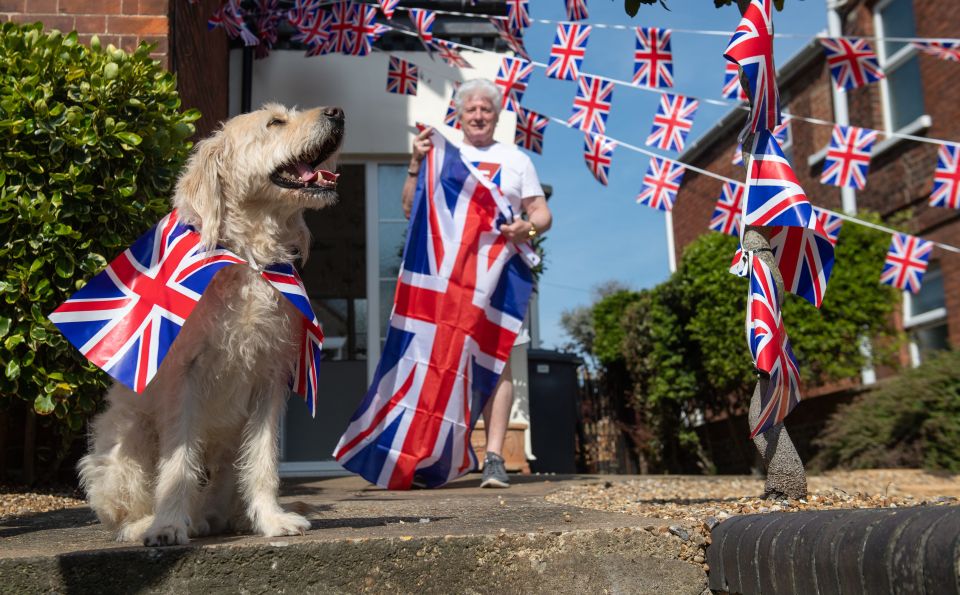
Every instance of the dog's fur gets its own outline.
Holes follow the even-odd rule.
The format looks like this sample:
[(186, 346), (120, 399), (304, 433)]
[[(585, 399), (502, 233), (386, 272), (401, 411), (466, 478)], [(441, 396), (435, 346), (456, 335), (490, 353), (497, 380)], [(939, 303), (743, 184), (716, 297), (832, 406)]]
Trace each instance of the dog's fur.
[[(219, 273), (192, 314), (147, 389), (139, 396), (117, 383), (107, 395), (108, 408), (92, 422), (89, 453), (79, 463), (80, 478), (92, 508), (121, 541), (140, 541), (149, 546), (186, 544), (191, 536), (202, 536), (227, 530), (251, 530), (266, 536), (299, 534), (311, 526), (302, 515), (284, 511), (278, 503), (278, 430), (301, 337), (300, 313), (250, 266), (230, 266)], [(177, 185), (173, 202), (183, 220), (199, 228), (204, 245), (222, 245), (258, 267), (306, 257), (310, 240), (302, 211), (331, 205), (337, 198), (332, 178), (318, 182), (295, 180), (279, 174), (297, 161), (332, 170), (343, 134), (343, 113), (338, 107), (299, 111), (272, 104), (227, 121), (216, 134), (198, 143)]]

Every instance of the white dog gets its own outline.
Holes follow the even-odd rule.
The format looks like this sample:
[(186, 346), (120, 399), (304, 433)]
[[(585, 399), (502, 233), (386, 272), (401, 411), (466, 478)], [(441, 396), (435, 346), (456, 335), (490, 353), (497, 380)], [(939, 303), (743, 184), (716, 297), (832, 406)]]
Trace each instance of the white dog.
[[(282, 510), (278, 502), (278, 430), (299, 345), (302, 315), (252, 268), (240, 265), (224, 268), (209, 286), (146, 390), (138, 395), (118, 384), (107, 394), (108, 408), (91, 424), (90, 453), (79, 462), (80, 479), (93, 509), (104, 524), (117, 531), (118, 541), (141, 541), (148, 546), (186, 544), (190, 537), (218, 533), (225, 529), (252, 530), (265, 536), (301, 534), (311, 525), (303, 516)], [(335, 159), (345, 130), (343, 110), (329, 107), (300, 112), (271, 104), (260, 110), (230, 119), (215, 135), (198, 143), (177, 186), (173, 202), (183, 220), (197, 227), (206, 246), (221, 244), (258, 267), (307, 257), (310, 236), (302, 216), (305, 208), (320, 208), (336, 202)]]

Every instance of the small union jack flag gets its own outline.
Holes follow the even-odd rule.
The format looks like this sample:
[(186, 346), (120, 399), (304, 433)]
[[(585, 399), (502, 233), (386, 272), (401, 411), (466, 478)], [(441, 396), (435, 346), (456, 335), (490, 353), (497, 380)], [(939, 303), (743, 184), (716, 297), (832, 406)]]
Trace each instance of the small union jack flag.
[(396, 94), (407, 95), (416, 95), (418, 82), (418, 67), (407, 61), (390, 55), (389, 59), (386, 88), (387, 92)]
[(799, 381), (800, 376), (797, 362), (792, 350), (781, 315), (780, 297), (771, 270), (760, 257), (754, 254), (751, 259), (750, 291), (748, 298), (746, 323), (748, 343), (757, 369), (769, 374), (769, 381), (766, 392), (761, 397), (761, 412), (755, 425), (751, 430), (750, 438), (765, 432), (781, 422), (800, 401)]
[(577, 80), (579, 76), (579, 70), (585, 54), (587, 44), (591, 30), (591, 26), (583, 24), (567, 23), (558, 24), (554, 42), (552, 46), (546, 71), (547, 77), (563, 80)]
[(753, 132), (763, 129), (771, 130), (781, 121), (779, 94), (775, 78), (775, 67), (773, 55), (773, 33), (772, 10), (773, 0), (752, 0), (724, 53), (725, 58), (739, 65), (747, 78), (752, 105), (751, 116), (748, 123), (748, 129)]
[(310, 21), (313, 19), (323, 0), (294, 0), (294, 3), (290, 10), (285, 14), (286, 19), (296, 28), (300, 31)]
[(689, 99), (681, 95), (663, 94), (654, 118), (652, 130), (645, 142), (647, 146), (654, 146), (661, 149), (679, 152), (683, 150), (686, 137), (692, 127), (694, 116), (698, 108), (699, 102), (694, 99)]
[[(784, 115), (783, 122), (773, 129), (772, 133), (782, 148), (792, 142), (791, 121), (789, 115)], [(731, 163), (736, 166), (743, 166), (743, 161), (742, 144), (738, 144), (737, 148), (734, 153)]]
[(722, 97), (739, 101), (747, 101), (748, 97), (739, 80), (739, 71), (738, 67), (735, 63), (727, 61), (725, 64), (724, 80), (722, 90)]
[(542, 154), (543, 148), (543, 138), (549, 118), (531, 110), (521, 108), (517, 112), (517, 120), (515, 136), (515, 143), (519, 146), (538, 154)]
[(834, 246), (817, 218), (810, 218), (810, 228), (790, 227), (772, 227), (769, 242), (782, 277), (785, 290), (805, 299), (818, 308), (822, 305), (834, 262)]
[(432, 31), (436, 17), (436, 14), (432, 11), (424, 9), (409, 9), (409, 16), (423, 44), (428, 48), (433, 40), (433, 33)]
[(587, 0), (565, 0), (565, 4), (567, 16), (567, 20), (574, 21), (586, 20), (588, 17)]
[(392, 19), (394, 13), (400, 1), (401, 0), (379, 0), (380, 9), (385, 18), (389, 20)]
[(742, 203), (745, 187), (741, 184), (734, 182), (723, 182), (721, 195), (718, 199), (708, 229), (729, 235), (738, 236), (740, 232), (740, 226)]
[(604, 185), (608, 185), (608, 176), (609, 170), (612, 160), (612, 155), (613, 151), (616, 146), (616, 142), (601, 135), (587, 133), (585, 136), (585, 145), (584, 156), (587, 167), (598, 181)]
[(249, 30), (244, 20), (242, 11), (239, 4), (239, 0), (228, 0), (215, 10), (208, 22), (208, 31), (217, 28), (222, 28), (229, 38), (233, 39), (240, 38), (245, 46), (251, 46), (259, 44), (258, 38)]
[(453, 82), (453, 91), (444, 119), (444, 124), (445, 124), (459, 130), (461, 126), (454, 99), (461, 82)]
[(330, 38), (325, 49), (321, 53), (333, 52), (351, 55), (356, 44), (355, 37), (355, 24), (359, 19), (358, 6), (353, 2), (346, 2), (338, 2), (332, 5), (329, 11), (331, 18), (328, 28), (330, 32)]
[(940, 146), (938, 153), (938, 161), (934, 176), (934, 183), (929, 202), (930, 206), (960, 209), (960, 147), (956, 145), (944, 145)]
[(761, 130), (755, 136), (748, 166), (747, 193), (742, 220), (744, 225), (808, 227), (812, 216), (812, 207), (774, 136), (768, 130)]
[(497, 31), (499, 36), (508, 46), (512, 50), (519, 56), (529, 61), (531, 58), (526, 50), (523, 42), (521, 30), (511, 30), (505, 19), (488, 19)]
[(894, 233), (892, 239), (881, 274), (880, 283), (890, 285), (901, 290), (918, 293), (921, 287), (922, 278), (928, 266), (928, 261), (932, 251), (933, 243), (908, 234)]
[(350, 55), (365, 56), (369, 54), (372, 49), (372, 44), (382, 33), (378, 25), (374, 22), (377, 12), (376, 6), (357, 3), (352, 24), (352, 33), (353, 43), (350, 49)]
[(832, 77), (838, 89), (854, 89), (879, 80), (886, 77), (879, 66), (876, 53), (866, 39), (854, 38), (821, 38), (820, 42), (824, 48)]
[(948, 61), (960, 62), (960, 42), (933, 41), (929, 42), (919, 42), (913, 41), (912, 45), (919, 50), (929, 55)]
[(261, 59), (266, 58), (276, 42), (278, 38), (278, 30), (283, 14), (279, 9), (279, 0), (256, 0), (256, 7), (257, 12), (256, 21), (257, 36), (259, 41), (255, 49), (255, 59)]
[(636, 39), (636, 46), (634, 55), (633, 84), (651, 87), (673, 87), (673, 66), (671, 44), (671, 33), (670, 29), (637, 27), (635, 31)]
[(813, 212), (827, 236), (828, 241), (835, 246), (837, 244), (843, 221), (841, 217), (828, 210), (817, 207), (813, 207)]
[(513, 31), (519, 31), (530, 26), (531, 22), (528, 8), (529, 4), (529, 0), (506, 0), (508, 13), (507, 20), (507, 26)]
[(433, 45), (437, 50), (437, 55), (448, 65), (455, 68), (474, 68), (462, 55), (458, 49), (454, 44), (448, 41), (439, 39), (434, 39)]
[(664, 211), (671, 211), (685, 171), (683, 165), (658, 157), (651, 157), (641, 190), (636, 197), (636, 203)]
[(581, 75), (578, 79), (578, 90), (573, 103), (573, 114), (568, 120), (568, 124), (575, 126), (588, 133), (597, 133), (601, 135), (605, 132), (605, 123), (610, 111), (614, 82), (597, 77), (585, 75)]
[(860, 189), (865, 187), (867, 174), (873, 145), (878, 135), (877, 131), (850, 126), (834, 125), (831, 142), (828, 148), (820, 181), (824, 184)]
[(517, 112), (520, 107), (522, 97), (526, 89), (528, 81), (533, 70), (533, 64), (521, 58), (504, 57), (501, 64), (494, 82), (500, 88), (502, 95), (502, 108), (511, 111)]

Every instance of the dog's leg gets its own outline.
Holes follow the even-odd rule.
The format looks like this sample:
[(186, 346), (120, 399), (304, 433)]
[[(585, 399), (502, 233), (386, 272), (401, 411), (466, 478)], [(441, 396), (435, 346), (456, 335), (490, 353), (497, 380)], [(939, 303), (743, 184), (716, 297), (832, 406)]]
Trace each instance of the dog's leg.
[(209, 454), (207, 458), (209, 481), (201, 494), (196, 508), (191, 516), (193, 523), (190, 536), (216, 535), (224, 532), (237, 508), (236, 503), (238, 499), (237, 488), (237, 474), (234, 465), (237, 455), (236, 448), (225, 448)]
[(239, 473), (241, 492), (247, 508), (247, 514), (255, 531), (265, 536), (273, 536), (303, 534), (311, 525), (302, 515), (283, 511), (278, 502), (279, 479), (278, 472), (278, 425), (285, 405), (287, 390), (285, 383), (273, 383), (270, 387), (254, 394), (251, 404), (253, 410), (245, 428), (240, 454)]

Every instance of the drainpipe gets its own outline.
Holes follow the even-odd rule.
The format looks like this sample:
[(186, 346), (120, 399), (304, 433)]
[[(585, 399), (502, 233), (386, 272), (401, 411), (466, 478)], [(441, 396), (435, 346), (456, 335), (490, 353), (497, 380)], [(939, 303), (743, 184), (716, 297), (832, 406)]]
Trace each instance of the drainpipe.
[(253, 63), (254, 56), (252, 46), (244, 46), (242, 53), (241, 76), (241, 84), (240, 113), (247, 113), (252, 111), (252, 85)]
[(672, 274), (676, 272), (677, 268), (675, 249), (675, 244), (673, 227), (672, 214), (671, 210), (665, 212), (666, 237), (668, 256), (668, 262), (669, 272)]

